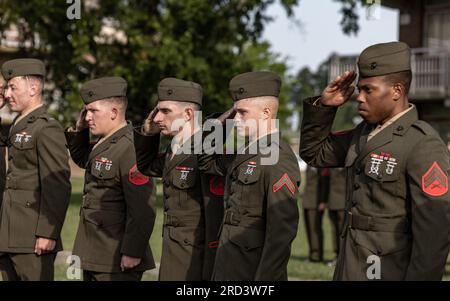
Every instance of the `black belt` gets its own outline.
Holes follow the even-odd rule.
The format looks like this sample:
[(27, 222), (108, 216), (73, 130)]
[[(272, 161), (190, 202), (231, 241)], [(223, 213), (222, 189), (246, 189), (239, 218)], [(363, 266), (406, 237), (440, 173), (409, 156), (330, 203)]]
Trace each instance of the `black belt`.
[(407, 233), (411, 231), (409, 221), (405, 218), (382, 218), (376, 217), (366, 216), (355, 214), (351, 212), (347, 212), (348, 216), (348, 227), (361, 230), (379, 232), (392, 232)]
[(258, 229), (259, 230), (263, 230), (265, 229), (265, 225), (262, 218), (254, 217), (243, 216), (232, 211), (226, 211), (225, 213), (224, 220), (224, 224), (239, 226)]
[(181, 227), (191, 226), (196, 227), (200, 225), (202, 220), (200, 216), (177, 216), (169, 214), (165, 212), (164, 215), (164, 223), (163, 221), (164, 226)]

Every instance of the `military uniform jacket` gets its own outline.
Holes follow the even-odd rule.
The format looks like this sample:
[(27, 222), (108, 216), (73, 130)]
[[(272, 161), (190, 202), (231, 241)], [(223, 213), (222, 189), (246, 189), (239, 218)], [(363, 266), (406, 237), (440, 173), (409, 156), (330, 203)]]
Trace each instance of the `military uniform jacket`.
[(308, 165), (306, 172), (306, 183), (302, 199), (302, 208), (309, 210), (317, 210), (319, 203), (328, 203), (329, 185), (329, 173), (328, 169), (319, 168), (319, 169), (309, 166)]
[[(297, 201), (300, 182), (300, 173), (297, 160), (289, 145), (280, 139), (279, 133), (275, 133), (276, 137), (269, 135), (259, 141), (264, 141), (258, 151), (253, 153), (231, 155), (205, 154), (199, 155), (199, 166), (202, 171), (226, 177), (224, 198), (226, 210), (220, 236), (213, 275), (213, 280), (287, 280), (287, 264), (289, 260), (291, 244), (296, 236), (299, 217)], [(260, 164), (267, 160), (268, 147), (272, 154), (278, 153), (278, 159), (276, 164)]]
[[(425, 122), (418, 120), (417, 112), (415, 108), (405, 114), (367, 142), (367, 136), (374, 127), (362, 121), (355, 129), (339, 134), (329, 134), (336, 111), (335, 107), (313, 106), (310, 99), (304, 102), (304, 118), (301, 132), (300, 155), (307, 163), (315, 166), (330, 167), (343, 166), (347, 167), (346, 209), (349, 213), (346, 217), (343, 239), (335, 273), (335, 280), (365, 280), (370, 279), (393, 280), (438, 280), (442, 277), (449, 249), (449, 207), (450, 195), (448, 191), (449, 159), (448, 151), (434, 130)], [(380, 260), (380, 267), (377, 274), (367, 263), (370, 255), (376, 255)]]
[(117, 131), (94, 148), (90, 142), (88, 130), (77, 132), (65, 132), (68, 142), (71, 155), (75, 163), (82, 168), (86, 168), (82, 205), (80, 212), (80, 221), (74, 245), (73, 254), (80, 256), (82, 269), (92, 271), (108, 273), (121, 272), (120, 265), (122, 254), (141, 259), (141, 263), (130, 271), (144, 271), (155, 267), (154, 260), (149, 245), (149, 239), (153, 229), (155, 218), (155, 207), (156, 193), (153, 181), (139, 173), (137, 169), (133, 141), (132, 126), (129, 124)]
[(27, 115), (11, 128), (8, 136), (2, 137), (0, 145), (8, 147), (8, 168), (1, 210), (0, 227), (0, 252), (15, 253), (34, 253), (36, 238), (43, 237), (56, 240), (56, 246), (53, 252), (62, 250), (60, 235), (70, 198), (71, 189), (70, 178), (70, 169), (68, 163), (68, 155), (63, 130), (57, 121), (49, 116), (44, 107), (39, 107)]
[[(163, 178), (164, 211), (163, 246), (159, 278), (163, 281), (187, 281), (210, 280), (213, 268), (218, 242), (218, 234), (222, 219), (224, 209), (223, 204), (224, 182), (222, 177), (200, 174), (198, 167), (197, 156), (193, 154), (176, 154), (172, 157), (170, 146), (164, 154), (156, 155), (158, 151), (160, 136), (145, 136), (135, 131), (135, 144), (138, 168), (145, 175)], [(195, 141), (194, 136), (186, 144), (192, 146)]]

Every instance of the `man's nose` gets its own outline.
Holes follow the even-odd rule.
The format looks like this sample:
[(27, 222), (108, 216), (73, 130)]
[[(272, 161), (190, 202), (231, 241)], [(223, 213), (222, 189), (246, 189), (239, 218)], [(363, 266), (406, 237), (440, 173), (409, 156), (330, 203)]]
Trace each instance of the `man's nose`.
[(4, 91), (3, 94), (4, 92), (4, 96), (7, 100), (8, 99), (11, 97), (11, 89), (7, 88), (6, 87)]
[(157, 112), (153, 120), (155, 121), (153, 122), (161, 122), (162, 120), (162, 114), (159, 112)]
[(365, 102), (364, 95), (363, 97), (362, 93), (358, 93), (357, 98), (356, 96), (356, 101), (360, 103), (364, 103)]

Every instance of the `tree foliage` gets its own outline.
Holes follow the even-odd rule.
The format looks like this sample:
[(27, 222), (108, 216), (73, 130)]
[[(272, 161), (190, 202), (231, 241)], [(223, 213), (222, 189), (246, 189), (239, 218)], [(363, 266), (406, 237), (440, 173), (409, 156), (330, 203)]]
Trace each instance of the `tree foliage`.
[[(97, 76), (123, 76), (129, 83), (128, 93), (130, 102), (128, 116), (133, 121), (141, 121), (154, 104), (157, 83), (164, 77), (172, 76), (199, 82), (204, 90), (204, 113), (223, 111), (232, 105), (227, 89), (229, 80), (235, 75), (247, 71), (268, 69), (277, 72), (285, 79), (287, 67), (285, 61), (270, 51), (270, 45), (261, 38), (264, 28), (271, 20), (268, 8), (274, 4), (275, 0), (97, 0), (77, 0), (82, 3), (80, 19), (68, 20), (67, 10), (76, 0), (65, 1), (59, 0), (0, 0), (0, 31), (3, 35), (11, 25), (16, 26), (19, 33), (18, 57), (37, 57), (45, 61), (48, 71), (47, 80), (53, 84), (46, 88), (46, 100), (54, 104), (55, 114), (62, 122), (67, 123), (74, 119), (82, 105), (79, 93), (80, 84)], [(290, 86), (287, 80), (280, 99), (280, 118), (283, 122), (290, 112), (286, 107)], [(293, 10), (300, 0), (279, 0), (288, 17), (293, 16)]]

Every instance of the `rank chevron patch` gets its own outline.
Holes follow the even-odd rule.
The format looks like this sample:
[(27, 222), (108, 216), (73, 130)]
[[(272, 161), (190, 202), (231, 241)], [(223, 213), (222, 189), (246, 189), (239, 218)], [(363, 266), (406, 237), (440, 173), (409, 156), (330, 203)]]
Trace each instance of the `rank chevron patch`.
[(218, 196), (224, 196), (224, 181), (223, 177), (215, 176), (211, 178), (209, 183), (210, 185), (210, 192), (215, 195)]
[(128, 174), (128, 178), (129, 182), (133, 184), (138, 186), (147, 184), (150, 180), (150, 177), (148, 177), (139, 172), (137, 168), (137, 165), (134, 165), (130, 170)]
[(427, 172), (422, 176), (422, 190), (427, 194), (435, 197), (444, 195), (448, 190), (448, 178), (446, 174), (445, 174), (437, 163), (438, 162), (434, 162)]
[(293, 195), (295, 191), (295, 186), (287, 173), (284, 173), (280, 179), (273, 185), (273, 192), (277, 192), (279, 190), (284, 186), (286, 186)]

